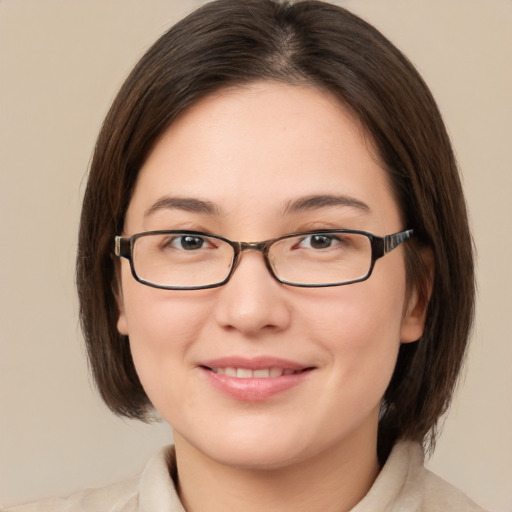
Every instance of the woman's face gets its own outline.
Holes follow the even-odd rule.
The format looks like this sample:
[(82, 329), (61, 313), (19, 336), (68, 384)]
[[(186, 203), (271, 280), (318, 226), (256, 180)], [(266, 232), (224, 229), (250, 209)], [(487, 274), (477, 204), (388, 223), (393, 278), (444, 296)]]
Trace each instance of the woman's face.
[[(407, 295), (403, 251), (401, 246), (376, 263), (372, 276), (364, 282), (331, 288), (298, 288), (280, 284), (270, 275), (260, 252), (245, 252), (229, 283), (219, 288), (190, 291), (172, 291), (152, 288), (134, 281), (127, 260), (122, 260), (118, 330), (128, 336), (136, 369), (147, 394), (158, 411), (174, 429), (176, 443), (220, 463), (240, 467), (282, 467), (330, 453), (375, 445), (380, 403), (393, 372), (400, 343), (418, 339), (423, 330), (423, 311), (414, 291)], [(152, 230), (175, 229), (203, 231), (239, 241), (259, 241), (294, 232), (341, 228), (364, 230), (381, 236), (403, 230), (399, 208), (371, 143), (356, 120), (332, 96), (311, 88), (268, 82), (221, 91), (202, 100), (183, 114), (164, 134), (141, 169), (126, 217), (124, 235)], [(214, 372), (227, 367), (240, 370), (237, 377)], [(272, 376), (293, 369), (294, 375)]]

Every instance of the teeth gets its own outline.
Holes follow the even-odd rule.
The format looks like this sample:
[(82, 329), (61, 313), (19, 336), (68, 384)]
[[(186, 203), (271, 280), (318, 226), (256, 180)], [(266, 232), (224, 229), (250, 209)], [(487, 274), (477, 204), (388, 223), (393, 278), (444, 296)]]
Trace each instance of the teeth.
[(292, 375), (299, 372), (291, 369), (273, 368), (259, 369), (253, 370), (245, 368), (239, 368), (228, 367), (224, 368), (212, 368), (211, 370), (219, 374), (223, 374), (230, 377), (245, 378), (259, 378), (280, 377), (284, 375)]
[(254, 378), (266, 378), (270, 377), (270, 370), (268, 369), (258, 369), (260, 370), (255, 370), (252, 372)]

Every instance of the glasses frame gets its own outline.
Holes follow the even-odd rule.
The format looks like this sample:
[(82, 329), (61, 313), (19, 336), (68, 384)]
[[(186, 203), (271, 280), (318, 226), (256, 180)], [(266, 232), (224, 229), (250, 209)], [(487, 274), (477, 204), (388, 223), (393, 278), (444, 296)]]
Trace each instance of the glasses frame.
[[(334, 229), (332, 230), (321, 230), (293, 233), (258, 242), (245, 242), (233, 241), (221, 236), (203, 232), (190, 230), (161, 230), (141, 232), (127, 237), (116, 235), (114, 241), (114, 252), (115, 256), (127, 259), (130, 263), (131, 273), (135, 280), (142, 284), (160, 289), (173, 290), (194, 290), (216, 288), (224, 285), (230, 280), (240, 261), (242, 253), (246, 251), (256, 251), (262, 253), (267, 268), (274, 279), (283, 284), (290, 286), (306, 288), (314, 288), (342, 286), (367, 280), (371, 276), (376, 261), (384, 256), (413, 236), (414, 230), (408, 229), (381, 237), (365, 231), (345, 229)], [(137, 239), (149, 235), (161, 235), (164, 234), (183, 234), (195, 236), (205, 236), (223, 241), (231, 246), (234, 251), (234, 255), (230, 271), (223, 281), (207, 285), (195, 286), (175, 286), (161, 285), (147, 281), (137, 275), (133, 260), (133, 250)], [(369, 270), (365, 276), (349, 281), (317, 284), (292, 282), (279, 278), (275, 273), (268, 257), (271, 246), (277, 242), (291, 237), (329, 234), (336, 233), (356, 234), (365, 236), (369, 239), (371, 247), (371, 261)]]

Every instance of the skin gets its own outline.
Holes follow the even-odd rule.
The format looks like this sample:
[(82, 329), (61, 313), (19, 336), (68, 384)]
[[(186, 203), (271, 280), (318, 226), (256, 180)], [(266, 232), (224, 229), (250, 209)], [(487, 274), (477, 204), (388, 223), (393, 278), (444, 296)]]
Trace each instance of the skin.
[[(282, 285), (271, 277), (259, 252), (246, 252), (229, 283), (219, 288), (195, 291), (167, 291), (144, 286), (132, 278), (127, 260), (121, 262), (118, 330), (128, 336), (137, 372), (153, 405), (173, 428), (177, 454), (180, 495), (188, 511), (257, 510), (348, 510), (365, 495), (379, 472), (376, 449), (379, 406), (394, 369), (400, 344), (417, 340), (422, 335), (426, 305), (421, 303), (415, 290), (407, 290), (402, 247), (378, 260), (368, 281), (341, 287), (307, 289)], [(327, 228), (361, 229), (382, 236), (404, 229), (399, 208), (370, 141), (356, 120), (336, 99), (313, 88), (266, 82), (218, 92), (194, 104), (165, 132), (142, 167), (126, 217), (124, 235), (155, 229), (190, 229), (206, 231), (239, 241), (258, 241), (293, 232)], [(200, 364), (211, 359), (236, 356), (249, 359), (262, 356), (283, 358), (314, 368), (298, 385), (263, 400), (238, 400), (213, 387)], [(294, 212), (285, 211), (289, 203), (310, 195), (347, 196), (367, 205), (369, 209), (339, 205), (309, 208)], [(193, 198), (214, 204), (215, 213), (172, 207), (151, 208), (165, 196)]]

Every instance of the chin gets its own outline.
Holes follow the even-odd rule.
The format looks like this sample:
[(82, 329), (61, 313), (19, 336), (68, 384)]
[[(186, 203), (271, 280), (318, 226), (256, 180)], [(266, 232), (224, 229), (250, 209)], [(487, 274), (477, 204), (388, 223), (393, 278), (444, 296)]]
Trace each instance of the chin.
[(201, 441), (197, 442), (189, 436), (179, 439), (175, 434), (175, 440), (178, 448), (184, 443), (203, 456), (218, 464), (234, 468), (249, 470), (271, 470), (286, 467), (301, 459), (304, 451), (300, 446), (298, 439), (288, 435), (275, 435), (275, 427), (272, 432), (260, 432), (250, 435), (246, 430), (243, 434), (239, 431), (227, 436), (225, 431), (217, 436), (211, 433), (202, 437)]
[(276, 470), (288, 467), (301, 460), (300, 453), (296, 453), (296, 450), (291, 450), (287, 447), (283, 449), (282, 444), (277, 451), (275, 447), (271, 447), (261, 444), (258, 446), (252, 447), (239, 447), (225, 451), (214, 450), (211, 457), (220, 464), (238, 469), (259, 471)]

